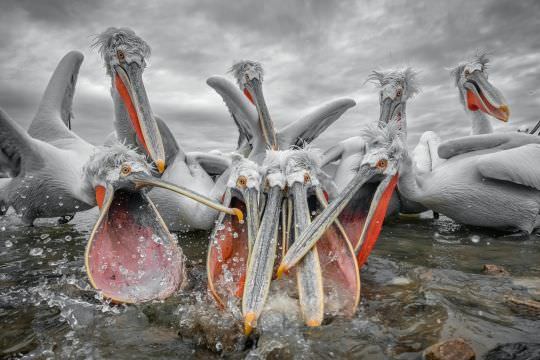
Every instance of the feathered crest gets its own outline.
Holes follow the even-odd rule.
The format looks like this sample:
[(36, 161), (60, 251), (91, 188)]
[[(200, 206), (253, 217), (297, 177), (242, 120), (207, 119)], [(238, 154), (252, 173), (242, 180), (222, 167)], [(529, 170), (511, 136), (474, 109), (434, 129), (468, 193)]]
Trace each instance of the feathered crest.
[(131, 161), (137, 162), (146, 165), (150, 170), (151, 166), (147, 161), (144, 155), (140, 154), (133, 149), (121, 143), (118, 142), (109, 147), (102, 146), (97, 148), (95, 152), (92, 154), (84, 168), (83, 171), (88, 179), (105, 179), (109, 171), (120, 167), (124, 162)]
[(247, 60), (241, 60), (232, 65), (233, 66), (229, 69), (229, 73), (232, 73), (237, 81), (238, 85), (241, 85), (241, 81), (243, 78), (245, 73), (248, 68), (252, 67), (259, 75), (260, 80), (263, 80), (264, 73), (263, 68), (261, 63), (255, 61)]
[(455, 84), (457, 87), (461, 78), (461, 75), (467, 65), (480, 65), (482, 71), (486, 71), (488, 67), (488, 64), (490, 61), (489, 57), (490, 53), (484, 50), (478, 50), (476, 54), (467, 60), (461, 62), (455, 67), (449, 68), (451, 76), (454, 78)]
[(420, 90), (419, 84), (417, 78), (418, 72), (410, 67), (405, 67), (407, 68), (393, 70), (379, 71), (373, 70), (371, 74), (368, 77), (366, 81), (373, 83), (381, 87), (391, 84), (400, 84), (404, 90), (404, 94), (407, 99), (412, 97), (417, 94)]
[(397, 159), (401, 157), (405, 148), (403, 141), (400, 135), (401, 131), (398, 122), (394, 121), (390, 121), (386, 126), (381, 128), (376, 124), (370, 124), (361, 130), (361, 136), (366, 142), (368, 150), (378, 148), (386, 148), (388, 152), (389, 156), (393, 157)]
[(304, 148), (291, 151), (286, 161), (286, 168), (288, 172), (291, 167), (307, 169), (313, 171), (320, 169), (322, 159), (320, 151), (313, 149)]
[(134, 31), (129, 28), (120, 28), (110, 27), (103, 32), (95, 37), (94, 41), (91, 46), (98, 49), (98, 51), (106, 63), (108, 73), (110, 68), (107, 65), (113, 61), (113, 57), (118, 49), (122, 49), (125, 53), (127, 61), (141, 61), (133, 56), (136, 55), (143, 60), (141, 67), (145, 65), (144, 61), (150, 57), (151, 53), (151, 48), (143, 39), (136, 35)]

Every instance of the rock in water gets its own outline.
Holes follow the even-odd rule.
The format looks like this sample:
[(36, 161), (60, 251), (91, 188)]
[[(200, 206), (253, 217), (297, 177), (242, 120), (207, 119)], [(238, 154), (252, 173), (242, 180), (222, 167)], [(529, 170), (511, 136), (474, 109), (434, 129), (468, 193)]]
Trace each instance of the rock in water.
[(540, 359), (540, 344), (528, 343), (510, 343), (506, 344), (502, 344), (491, 350), (483, 357), (487, 360), (523, 360)]
[(456, 338), (440, 342), (433, 345), (424, 350), (423, 354), (423, 358), (427, 360), (474, 360), (476, 357), (473, 349), (464, 339), (460, 338)]
[(485, 274), (489, 275), (504, 276), (509, 276), (510, 274), (509, 273), (504, 267), (492, 264), (485, 264), (483, 267), (482, 272)]

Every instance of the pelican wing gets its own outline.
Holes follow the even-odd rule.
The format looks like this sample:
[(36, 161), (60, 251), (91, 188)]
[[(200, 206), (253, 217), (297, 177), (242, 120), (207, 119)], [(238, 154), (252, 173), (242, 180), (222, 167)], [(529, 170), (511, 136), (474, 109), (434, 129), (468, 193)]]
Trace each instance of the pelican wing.
[(352, 99), (343, 98), (333, 101), (318, 108), (302, 118), (293, 122), (277, 132), (279, 147), (285, 149), (291, 146), (302, 146), (307, 143), (310, 143), (339, 118), (343, 113), (356, 104)]
[(522, 146), (527, 144), (536, 143), (540, 143), (540, 137), (523, 133), (511, 132), (506, 133), (496, 133), (480, 135), (474, 135), (446, 141), (440, 144), (438, 150), (439, 157), (443, 159), (448, 159), (455, 156), (474, 151), (491, 149), (496, 150), (504, 150)]
[(201, 152), (188, 152), (186, 155), (186, 162), (189, 164), (193, 162), (199, 163), (204, 170), (210, 175), (220, 175), (224, 173), (231, 165), (232, 161), (231, 159), (222, 155), (212, 154)]
[(479, 158), (477, 165), (478, 170), (484, 177), (494, 179), (511, 182), (531, 187), (540, 190), (540, 168), (538, 165), (538, 159), (540, 159), (540, 144), (529, 144), (523, 146), (484, 155)]
[(71, 51), (64, 56), (57, 66), (50, 80), (43, 96), (37, 112), (28, 130), (28, 134), (35, 138), (46, 142), (53, 143), (58, 140), (65, 139), (78, 139), (78, 137), (70, 131), (73, 116), (72, 111), (72, 103), (79, 70), (84, 57), (79, 51)]
[(214, 76), (207, 79), (207, 84), (215, 90), (223, 99), (239, 131), (238, 148), (244, 148), (248, 142), (253, 147), (254, 138), (258, 138), (260, 142), (265, 142), (260, 137), (261, 135), (259, 130), (258, 117), (256, 109), (233, 83), (225, 78), (220, 76)]
[(12, 177), (16, 177), (27, 168), (41, 163), (41, 159), (40, 152), (38, 148), (38, 141), (31, 138), (23, 128), (17, 124), (0, 108), (0, 163), (3, 171), (7, 172)]

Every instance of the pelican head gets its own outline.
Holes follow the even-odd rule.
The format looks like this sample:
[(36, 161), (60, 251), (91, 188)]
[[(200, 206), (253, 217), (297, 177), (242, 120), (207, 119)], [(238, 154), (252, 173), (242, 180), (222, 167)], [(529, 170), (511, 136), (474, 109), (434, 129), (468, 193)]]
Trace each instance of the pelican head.
[(115, 28), (111, 27), (96, 37), (93, 46), (98, 48), (104, 60), (107, 74), (111, 76), (113, 96), (119, 103), (117, 117), (131, 123), (131, 131), (134, 135), (135, 141), (140, 147), (152, 160), (161, 174), (165, 168), (165, 153), (162, 139), (155, 119), (152, 112), (142, 78), (142, 74), (146, 65), (146, 60), (150, 55), (150, 47), (146, 42), (135, 34), (133, 30), (126, 28)]
[(207, 261), (207, 272), (209, 289), (216, 300), (221, 306), (225, 306), (228, 298), (241, 298), (243, 291), (249, 255), (253, 247), (259, 226), (259, 208), (258, 203), (260, 183), (260, 176), (257, 164), (235, 153), (230, 170), (230, 174), (222, 204), (240, 209), (246, 213), (245, 222), (224, 213), (220, 215), (210, 239)]
[(259, 121), (263, 135), (267, 145), (274, 150), (277, 150), (277, 143), (276, 132), (266, 104), (263, 95), (262, 85), (264, 72), (261, 64), (257, 62), (248, 60), (244, 60), (237, 63), (231, 67), (230, 71), (234, 76), (240, 89), (251, 102), (256, 106), (259, 116)]
[[(121, 144), (116, 144), (110, 147), (99, 148), (89, 160), (84, 169), (87, 191), (95, 193), (95, 201), (101, 210), (87, 245), (85, 256), (85, 265), (91, 284), (105, 296), (116, 302), (135, 303), (156, 299), (162, 299), (173, 293), (183, 283), (184, 266), (182, 253), (147, 194), (147, 187), (162, 187), (219, 210), (225, 210), (223, 206), (188, 190), (168, 183), (154, 177), (145, 157)], [(239, 210), (226, 209), (229, 213), (241, 215)]]
[(502, 121), (507, 122), (510, 115), (509, 108), (505, 99), (500, 91), (488, 81), (487, 67), (489, 59), (486, 53), (480, 53), (468, 61), (460, 63), (459, 65), (451, 70), (451, 74), (454, 78), (456, 87), (458, 87), (462, 104), (470, 111), (481, 111)]
[(391, 121), (395, 121), (399, 124), (401, 129), (405, 130), (402, 125), (405, 121), (405, 107), (407, 100), (414, 96), (419, 90), (417, 79), (417, 73), (412, 68), (408, 67), (400, 70), (378, 71), (374, 71), (369, 75), (368, 80), (377, 84), (380, 88), (380, 111), (379, 126), (383, 127)]
[[(288, 270), (297, 264), (325, 233), (335, 221), (339, 218), (345, 229), (356, 254), (359, 267), (365, 262), (380, 232), (381, 228), (391, 196), (396, 185), (399, 172), (399, 168), (405, 149), (400, 134), (399, 124), (393, 121), (383, 128), (376, 125), (364, 129), (362, 137), (367, 143), (366, 153), (354, 176), (343, 190), (294, 242), (283, 259), (278, 271), (280, 273)], [(361, 191), (364, 186), (378, 181), (375, 191)]]

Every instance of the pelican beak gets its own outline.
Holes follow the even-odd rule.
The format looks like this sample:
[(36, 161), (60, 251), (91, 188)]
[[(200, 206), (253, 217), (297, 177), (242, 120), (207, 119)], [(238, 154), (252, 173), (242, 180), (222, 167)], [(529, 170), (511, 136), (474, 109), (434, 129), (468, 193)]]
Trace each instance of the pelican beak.
[(402, 111), (403, 105), (401, 100), (395, 100), (389, 97), (386, 97), (381, 104), (380, 108), (379, 127), (385, 127), (389, 123), (394, 120), (400, 123), (402, 116)]
[[(303, 258), (296, 267), (296, 272), (297, 284), (299, 296), (300, 308), (306, 325), (311, 327), (318, 326), (322, 323), (324, 315), (324, 302), (323, 279), (318, 249), (314, 246)], [(295, 182), (290, 189), (293, 201), (294, 217), (294, 225), (295, 239), (299, 238), (300, 234), (306, 229), (311, 222), (311, 212), (308, 203), (307, 193), (308, 189), (303, 183)]]
[(110, 184), (100, 189), (96, 197), (101, 197), (100, 215), (93, 229), (85, 251), (85, 265), (90, 283), (106, 297), (117, 303), (139, 303), (157, 299), (165, 299), (180, 287), (184, 279), (184, 265), (182, 251), (172, 237), (152, 202), (144, 192), (119, 189), (115, 190)]
[(282, 190), (280, 186), (273, 186), (268, 191), (264, 214), (262, 218), (258, 232), (249, 257), (248, 265), (246, 275), (246, 280), (242, 300), (242, 310), (244, 318), (244, 326), (245, 334), (249, 335), (254, 327), (262, 311), (267, 298), (272, 277), (274, 263), (276, 255), (278, 238), (278, 229), (282, 199)]
[[(322, 213), (317, 216), (311, 224), (306, 228), (289, 248), (278, 269), (278, 277), (295, 265), (314, 247), (317, 242), (338, 218), (338, 217), (361, 188), (370, 180), (381, 173), (367, 164), (362, 166), (354, 177), (336, 199), (334, 199)], [(358, 222), (363, 223), (363, 219), (357, 219)]]
[(242, 221), (226, 213), (220, 213), (216, 225), (211, 235), (207, 258), (207, 266), (208, 286), (211, 293), (219, 305), (224, 308), (229, 299), (242, 297), (246, 278), (246, 271), (250, 252), (256, 237), (259, 223), (258, 202), (258, 190), (254, 188), (247, 188), (242, 191), (235, 189), (228, 188), (224, 196), (223, 203), (229, 206), (233, 206), (246, 213), (246, 222)]
[(153, 115), (151, 108), (142, 79), (142, 69), (136, 62), (125, 64), (115, 66), (114, 82), (115, 87), (123, 102), (132, 123), (139, 144), (147, 153), (154, 163), (159, 173), (163, 173), (166, 167), (165, 158), (165, 151), (161, 135), (159, 131), (157, 123)]
[(187, 189), (178, 187), (146, 174), (133, 174), (119, 182), (96, 188), (96, 198), (100, 207), (100, 215), (92, 231), (85, 253), (85, 265), (90, 282), (94, 288), (99, 289), (105, 297), (119, 303), (139, 303), (156, 299), (163, 299), (171, 295), (183, 283), (184, 265), (182, 252), (172, 237), (158, 212), (143, 188), (158, 186), (173, 191), (218, 210), (243, 218), (241, 210), (227, 208)]
[(466, 92), (466, 100), (467, 108), (471, 111), (477, 111), (479, 110), (504, 122), (508, 121), (510, 114), (509, 108), (506, 101), (500, 91), (492, 85), (481, 71), (476, 70), (469, 75), (464, 85)]
[(278, 149), (275, 127), (271, 118), (263, 95), (262, 84), (258, 78), (254, 78), (247, 81), (244, 91), (245, 94), (252, 103), (256, 106), (259, 117), (259, 121), (263, 136), (267, 145), (274, 150)]

